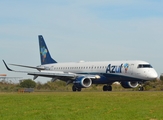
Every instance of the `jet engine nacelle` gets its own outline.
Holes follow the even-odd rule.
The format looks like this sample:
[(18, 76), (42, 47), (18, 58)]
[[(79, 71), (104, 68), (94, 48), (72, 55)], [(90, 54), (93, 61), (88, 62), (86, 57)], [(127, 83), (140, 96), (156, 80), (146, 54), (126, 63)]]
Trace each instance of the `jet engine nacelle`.
[(73, 82), (76, 87), (82, 88), (86, 88), (91, 86), (92, 84), (92, 80), (89, 78), (82, 76), (80, 77), (79, 77), (74, 81)]
[(125, 88), (135, 88), (139, 85), (138, 82), (124, 81), (126, 82), (121, 82), (121, 86)]

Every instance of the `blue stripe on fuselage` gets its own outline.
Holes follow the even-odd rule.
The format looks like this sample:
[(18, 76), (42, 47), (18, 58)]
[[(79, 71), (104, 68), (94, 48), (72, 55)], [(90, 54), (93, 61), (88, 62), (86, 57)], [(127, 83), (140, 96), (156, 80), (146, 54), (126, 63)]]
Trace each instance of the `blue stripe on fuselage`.
[(114, 82), (129, 81), (142, 81), (142, 79), (131, 77), (121, 75), (117, 74), (113, 74), (103, 73), (78, 73), (81, 74), (86, 74), (90, 75), (88, 74), (93, 75), (99, 75), (100, 77), (100, 79), (93, 80), (92, 83), (95, 84), (109, 84)]

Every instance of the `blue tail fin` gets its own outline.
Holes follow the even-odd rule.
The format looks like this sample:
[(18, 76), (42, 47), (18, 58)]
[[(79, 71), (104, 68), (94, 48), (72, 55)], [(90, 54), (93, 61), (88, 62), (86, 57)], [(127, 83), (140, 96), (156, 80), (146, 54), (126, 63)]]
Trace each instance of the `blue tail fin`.
[(41, 35), (38, 36), (39, 40), (39, 44), (40, 54), (41, 61), (41, 65), (54, 63), (58, 63), (53, 59), (52, 59), (49, 51), (44, 40), (43, 36)]

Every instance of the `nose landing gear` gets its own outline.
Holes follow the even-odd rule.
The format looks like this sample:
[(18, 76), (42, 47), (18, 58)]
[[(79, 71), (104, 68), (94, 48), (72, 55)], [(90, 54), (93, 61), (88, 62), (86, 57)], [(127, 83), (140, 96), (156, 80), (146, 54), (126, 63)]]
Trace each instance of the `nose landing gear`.
[(144, 82), (143, 81), (139, 83), (139, 91), (144, 91)]
[(139, 87), (139, 91), (144, 91), (144, 87), (140, 86), (142, 87)]

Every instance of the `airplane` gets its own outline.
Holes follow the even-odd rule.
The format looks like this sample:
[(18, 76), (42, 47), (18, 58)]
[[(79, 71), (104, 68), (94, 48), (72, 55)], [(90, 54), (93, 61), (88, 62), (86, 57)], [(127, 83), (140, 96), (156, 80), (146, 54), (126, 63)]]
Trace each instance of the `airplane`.
[(154, 68), (147, 62), (139, 60), (135, 60), (113, 61), (109, 61), (89, 62), (85, 62), (83, 61), (77, 62), (59, 63), (51, 57), (50, 53), (42, 35), (38, 35), (39, 43), (40, 57), (41, 61), (41, 65), (35, 67), (31, 66), (22, 65), (14, 64), (9, 64), (12, 65), (22, 67), (30, 68), (38, 70), (37, 72), (20, 71), (16, 71), (9, 68), (5, 61), (3, 60), (4, 64), (9, 71), (20, 72), (26, 73), (29, 75), (34, 75), (33, 80), (34, 80), (39, 76), (52, 78), (53, 82), (59, 79), (66, 82), (67, 85), (71, 83), (73, 84), (72, 89), (72, 91), (81, 91), (83, 87), (84, 88), (88, 88), (89, 87), (93, 84), (104, 84), (103, 89), (103, 91), (112, 91), (112, 87), (111, 85), (115, 82), (119, 82), (123, 88), (135, 88), (139, 86), (141, 92), (142, 91), (144, 90), (143, 85), (145, 81), (155, 80), (158, 76), (158, 75)]

